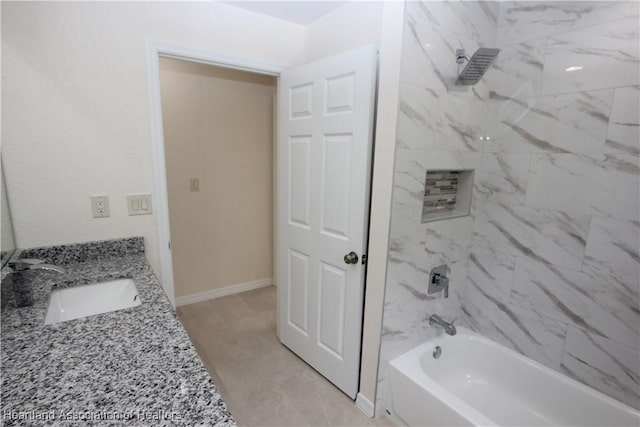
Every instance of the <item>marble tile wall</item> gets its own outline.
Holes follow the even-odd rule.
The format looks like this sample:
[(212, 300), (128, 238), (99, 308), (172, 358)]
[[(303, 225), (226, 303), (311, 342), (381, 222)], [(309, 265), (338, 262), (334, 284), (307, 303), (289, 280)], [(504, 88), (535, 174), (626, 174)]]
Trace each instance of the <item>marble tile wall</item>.
[(501, 52), (484, 79), (489, 93), (487, 131), (476, 187), (476, 210), (466, 288), (461, 299), (464, 320), (471, 328), (522, 353), (634, 407), (640, 407), (640, 152), (638, 99), (640, 95), (639, 20), (636, 2), (500, 2), (496, 41)]
[[(640, 408), (640, 138), (639, 13), (636, 1), (598, 2), (408, 2), (406, 6), (389, 257), (377, 402), (382, 404), (387, 361), (441, 332), (427, 323), (430, 315), (436, 313), (460, 323), (632, 406)], [(422, 224), (420, 220), (426, 169), (476, 169), (471, 216)], [(467, 89), (451, 85), (460, 70), (454, 59), (455, 49), (464, 47), (469, 55), (479, 47), (500, 47), (500, 54), (481, 82)], [(426, 294), (429, 270), (444, 262), (452, 268), (450, 298)]]
[[(431, 169), (446, 170), (480, 169), (486, 120), (485, 101), (489, 99), (489, 90), (484, 81), (472, 87), (455, 87), (453, 83), (463, 68), (455, 62), (455, 49), (465, 48), (470, 56), (479, 46), (494, 45), (498, 14), (498, 4), (481, 2), (406, 2), (396, 153), (390, 243), (382, 338), (377, 407), (383, 406), (384, 382), (388, 361), (442, 332), (428, 323), (429, 316), (436, 313), (449, 320), (458, 319), (457, 324), (462, 321), (461, 298), (466, 277), (473, 226), (473, 216), (421, 223), (426, 171)], [(449, 278), (453, 284), (447, 299), (441, 294), (427, 295), (429, 271), (440, 264), (446, 264), (452, 269)]]

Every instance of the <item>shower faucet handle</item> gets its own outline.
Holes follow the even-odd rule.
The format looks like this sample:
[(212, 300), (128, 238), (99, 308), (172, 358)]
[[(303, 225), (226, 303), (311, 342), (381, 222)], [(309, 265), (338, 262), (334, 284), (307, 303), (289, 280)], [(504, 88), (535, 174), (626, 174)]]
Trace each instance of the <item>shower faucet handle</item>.
[(449, 293), (449, 279), (447, 275), (450, 271), (449, 267), (445, 264), (444, 264), (431, 269), (428, 287), (428, 295), (436, 293), (444, 290), (444, 297), (448, 299)]
[(434, 284), (440, 287), (440, 288), (444, 289), (444, 297), (448, 299), (449, 293), (448, 294), (449, 287), (449, 280), (447, 277), (439, 275), (440, 274), (435, 274), (433, 280), (434, 280)]

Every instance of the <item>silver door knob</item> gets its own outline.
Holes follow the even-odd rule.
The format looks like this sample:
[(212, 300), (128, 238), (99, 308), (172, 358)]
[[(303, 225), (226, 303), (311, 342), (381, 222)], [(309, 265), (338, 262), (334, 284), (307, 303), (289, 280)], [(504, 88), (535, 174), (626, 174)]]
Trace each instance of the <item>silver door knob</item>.
[(353, 251), (351, 251), (351, 252), (345, 255), (344, 258), (344, 262), (348, 264), (357, 264), (358, 260), (358, 254)]

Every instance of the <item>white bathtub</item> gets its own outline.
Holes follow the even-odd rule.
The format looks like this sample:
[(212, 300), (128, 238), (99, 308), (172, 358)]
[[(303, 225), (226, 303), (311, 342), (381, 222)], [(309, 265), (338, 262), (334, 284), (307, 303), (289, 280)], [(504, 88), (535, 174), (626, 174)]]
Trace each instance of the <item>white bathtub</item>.
[[(429, 341), (392, 360), (387, 380), (387, 407), (393, 419), (410, 426), (459, 426), (463, 425), (482, 426), (490, 425), (509, 426), (640, 426), (640, 413), (632, 408), (462, 327), (458, 327), (457, 336), (444, 335)], [(441, 346), (440, 358), (433, 358), (433, 352), (436, 346)]]

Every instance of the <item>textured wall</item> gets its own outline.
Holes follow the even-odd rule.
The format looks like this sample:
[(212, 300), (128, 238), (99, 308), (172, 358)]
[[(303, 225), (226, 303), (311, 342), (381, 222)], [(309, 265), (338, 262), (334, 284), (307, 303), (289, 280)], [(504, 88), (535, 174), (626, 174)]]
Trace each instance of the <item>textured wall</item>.
[[(379, 381), (383, 381), (387, 361), (441, 331), (428, 325), (428, 317), (435, 312), (459, 322), (528, 356), (631, 405), (639, 406), (639, 387), (640, 259), (638, 93), (638, 2), (510, 2), (506, 3), (408, 2), (403, 57), (389, 259)], [(476, 168), (471, 216), (420, 225), (425, 169)], [(463, 46), (470, 55), (478, 46), (497, 46), (503, 50), (480, 83), (468, 90), (447, 86), (457, 73), (452, 51)], [(441, 262), (450, 264), (452, 295), (448, 300), (426, 295), (428, 271)]]
[[(2, 153), (18, 247), (59, 244), (138, 235), (145, 236), (150, 263), (158, 273), (158, 266), (155, 216), (127, 216), (126, 193), (152, 192), (153, 183), (145, 42), (152, 39), (292, 65), (304, 62), (304, 27), (215, 2), (2, 2)], [(111, 218), (91, 218), (89, 195), (105, 193), (110, 195)]]
[(468, 283), (463, 302), (465, 320), (477, 331), (634, 407), (640, 406), (640, 288), (640, 198), (640, 136), (638, 132), (640, 83), (638, 2), (507, 2), (501, 4), (497, 38), (502, 53), (484, 79), (490, 90), (488, 136), (477, 181), (478, 199), (469, 267)]
[(371, 44), (378, 44), (381, 39), (384, 2), (380, 1), (349, 1), (307, 25), (305, 31), (305, 58), (307, 63), (352, 49)]
[[(273, 141), (273, 100), (276, 90), (276, 78), (202, 64), (162, 58), (160, 64), (164, 135), (175, 291), (177, 298), (223, 287), (272, 277), (273, 213), (272, 161)], [(193, 176), (199, 179), (200, 191), (190, 192), (190, 180)]]

